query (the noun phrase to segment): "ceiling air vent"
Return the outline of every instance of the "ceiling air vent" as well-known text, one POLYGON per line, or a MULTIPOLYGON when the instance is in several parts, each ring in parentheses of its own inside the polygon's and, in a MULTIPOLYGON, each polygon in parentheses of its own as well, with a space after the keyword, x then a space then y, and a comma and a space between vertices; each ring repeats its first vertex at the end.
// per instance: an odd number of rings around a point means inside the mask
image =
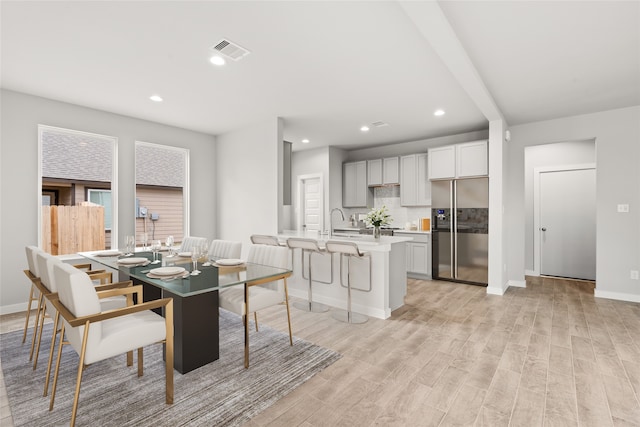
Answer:
POLYGON ((371 126, 376 127, 382 127, 389 126, 389 124, 385 122, 380 121, 376 121, 376 122, 371 123, 371 126))
POLYGON ((213 48, 213 50, 220 53, 228 58, 232 60, 237 61, 241 59, 250 53, 248 50, 226 39, 221 39, 213 48))

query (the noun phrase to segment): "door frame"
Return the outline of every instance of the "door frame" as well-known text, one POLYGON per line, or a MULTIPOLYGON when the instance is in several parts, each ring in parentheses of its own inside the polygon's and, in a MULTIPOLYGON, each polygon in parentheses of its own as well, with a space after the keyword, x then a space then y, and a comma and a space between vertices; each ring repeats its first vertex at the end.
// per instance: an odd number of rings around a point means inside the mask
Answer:
MULTIPOLYGON (((534 247, 533 251, 534 259, 534 269, 533 273, 537 276, 540 276, 541 264, 541 249, 540 226, 540 211, 541 207, 540 198, 540 178, 542 173, 549 172, 556 172, 567 171, 596 169, 596 163, 586 163, 582 164, 558 165, 534 168, 533 187, 533 191, 534 199, 533 203, 534 213, 534 247)), ((597 252, 596 254, 596 261, 597 259, 597 252)))
POLYGON ((297 184, 297 188, 296 192, 297 196, 296 211, 297 211, 296 218, 296 229, 300 231, 304 231, 303 227, 304 217, 304 180, 319 178, 319 191, 321 195, 320 200, 321 205, 320 208, 320 214, 319 223, 322 224, 323 230, 325 225, 324 201, 325 197, 324 190, 323 173, 313 173, 309 174, 297 175, 296 180, 297 184))

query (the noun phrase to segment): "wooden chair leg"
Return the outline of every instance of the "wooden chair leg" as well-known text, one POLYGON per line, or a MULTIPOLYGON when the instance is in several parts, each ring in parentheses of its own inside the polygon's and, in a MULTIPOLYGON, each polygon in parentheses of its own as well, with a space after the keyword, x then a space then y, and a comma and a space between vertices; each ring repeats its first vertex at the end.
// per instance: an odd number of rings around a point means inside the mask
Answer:
POLYGON ((55 398, 60 362, 61 358, 62 348, 64 344, 64 332, 65 328, 63 323, 61 328, 60 335, 60 341, 58 349, 58 353, 56 363, 56 367, 54 373, 54 377, 52 387, 52 394, 50 400, 50 405, 49 410, 51 411, 53 409, 55 398))
POLYGON ((170 301, 165 307, 164 311, 165 313, 166 338, 165 343, 165 356, 166 364, 165 368, 166 370, 165 374, 166 378, 166 404, 172 404, 174 399, 174 342, 173 309, 173 301, 170 301))
POLYGON ((258 331, 258 325, 257 312, 254 312, 254 319, 255 329, 257 333, 258 331))
POLYGON ((38 307, 34 324, 32 336, 32 341, 29 359, 30 362, 33 358, 33 355, 34 351, 37 332, 37 327, 39 322, 41 311, 43 307, 44 302, 42 293, 40 293, 38 300, 38 307))
POLYGON ((30 316, 31 306, 32 308, 32 303, 35 299, 33 296, 34 287, 35 286, 31 285, 27 310, 24 329, 22 343, 23 344, 25 343, 26 339, 30 316))
POLYGON ((54 324, 50 349, 49 353, 48 364, 46 374, 45 385, 44 390, 43 397, 46 397, 48 393, 48 389, 50 378, 51 369, 53 358, 55 344, 55 340, 58 333, 57 329, 60 316, 57 311, 54 320, 54 324))
POLYGON ((81 385, 82 376, 84 368, 84 362, 86 353, 86 349, 88 337, 88 333, 90 325, 90 321, 85 323, 85 327, 80 356, 75 391, 70 424, 70 427, 74 427, 77 413, 78 404, 81 385))
POLYGON ((33 360, 33 370, 35 371, 37 367, 37 365, 39 354, 40 346, 42 339, 42 335, 44 323, 46 315, 46 303, 43 307, 40 318, 40 324, 35 326, 38 326, 39 332, 38 330, 38 335, 36 339, 37 343, 36 345, 35 356, 33 360))
POLYGON ((249 303, 248 299, 249 295, 249 289, 247 284, 245 282, 244 289, 244 311, 243 318, 245 338, 244 357, 244 366, 246 370, 249 366, 249 327, 248 323, 249 309, 249 303))
POLYGON ((290 343, 291 347, 293 345, 292 336, 291 320, 290 315, 290 310, 288 296, 288 290, 286 278, 283 279, 284 284, 285 298, 286 310, 287 308, 288 327, 289 333, 290 343))
POLYGON ((127 366, 132 366, 133 364, 133 353, 134 352, 130 351, 126 353, 126 362, 127 366))

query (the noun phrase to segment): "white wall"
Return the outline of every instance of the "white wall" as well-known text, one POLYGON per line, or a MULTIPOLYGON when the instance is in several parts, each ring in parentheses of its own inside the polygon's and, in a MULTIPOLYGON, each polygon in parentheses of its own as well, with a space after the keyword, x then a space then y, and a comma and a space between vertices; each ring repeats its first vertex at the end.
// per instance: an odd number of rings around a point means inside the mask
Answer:
POLYGON ((539 167, 565 165, 596 163, 595 148, 595 141, 580 141, 557 143, 525 147, 524 174, 525 172, 524 182, 525 210, 526 214, 525 227, 525 269, 529 271, 534 271, 534 169, 539 167))
POLYGON ((251 234, 277 234, 279 230, 279 218, 282 214, 282 119, 274 118, 239 130, 218 136, 216 146, 216 160, 215 167, 218 186, 213 196, 218 198, 217 214, 210 219, 215 220, 219 231, 218 238, 243 242, 244 249, 249 246, 251 234))
POLYGON ((626 108, 510 127, 512 139, 508 146, 509 164, 507 182, 509 182, 506 219, 509 228, 508 243, 509 277, 517 280, 525 271, 525 226, 526 216, 524 191, 525 160, 524 147, 566 141, 575 141, 595 139, 597 176, 596 181, 597 213, 597 255, 596 296, 640 302, 640 281, 630 279, 630 270, 640 270, 640 166, 640 106, 626 108), (616 213, 616 206, 622 203, 629 204, 630 213, 616 213))
POLYGON ((37 125, 42 124, 118 137, 118 195, 119 241, 123 242, 123 236, 134 233, 135 227, 134 211, 135 207, 135 141, 139 140, 190 149, 190 180, 191 196, 190 222, 192 234, 212 237, 215 233, 214 221, 215 203, 215 177, 213 170, 215 137, 174 127, 2 89, 1 95, 0 187, 0 312, 7 313, 26 309, 29 289, 28 282, 22 271, 26 266, 24 246, 37 244, 38 212, 37 208, 38 170, 38 138, 37 125), (208 197, 195 197, 206 193, 208 197))

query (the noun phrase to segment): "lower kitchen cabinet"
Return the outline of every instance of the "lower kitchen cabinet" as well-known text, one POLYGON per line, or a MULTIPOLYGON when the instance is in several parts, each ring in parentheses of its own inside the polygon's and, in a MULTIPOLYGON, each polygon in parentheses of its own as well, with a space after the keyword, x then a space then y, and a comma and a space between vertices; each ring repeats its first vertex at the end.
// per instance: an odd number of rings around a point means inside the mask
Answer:
POLYGON ((423 279, 431 279, 432 275, 431 244, 431 235, 424 233, 398 232, 394 232, 394 235, 413 238, 414 240, 406 243, 406 258, 407 276, 412 278, 423 279))

